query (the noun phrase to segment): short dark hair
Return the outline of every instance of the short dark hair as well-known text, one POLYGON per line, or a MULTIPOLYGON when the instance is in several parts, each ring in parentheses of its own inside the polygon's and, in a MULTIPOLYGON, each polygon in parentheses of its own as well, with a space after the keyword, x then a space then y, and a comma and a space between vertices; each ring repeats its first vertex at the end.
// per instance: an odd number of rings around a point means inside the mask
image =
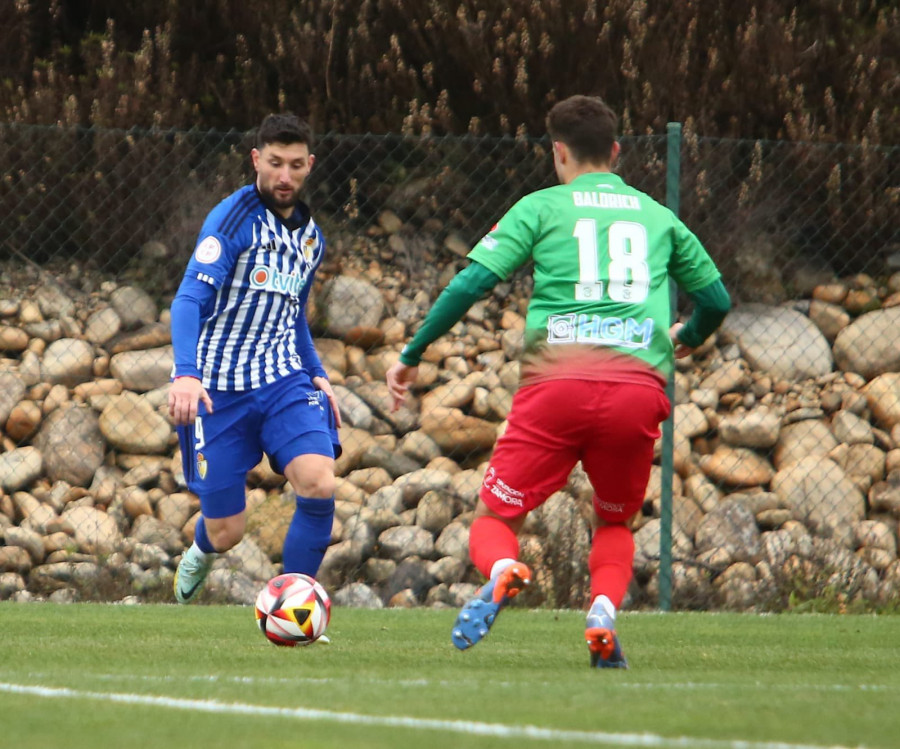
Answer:
POLYGON ((606 163, 610 161, 612 149, 616 139, 618 124, 618 117, 608 105, 599 97, 593 96, 576 95, 565 99, 554 105, 546 117, 546 127, 552 141, 560 141, 567 146, 576 160, 583 162, 606 163))
POLYGON ((261 150, 266 145, 274 143, 288 144, 299 143, 304 143, 312 150, 314 137, 311 127, 305 121, 290 113, 272 114, 265 117, 260 126, 257 133, 257 148, 261 150))

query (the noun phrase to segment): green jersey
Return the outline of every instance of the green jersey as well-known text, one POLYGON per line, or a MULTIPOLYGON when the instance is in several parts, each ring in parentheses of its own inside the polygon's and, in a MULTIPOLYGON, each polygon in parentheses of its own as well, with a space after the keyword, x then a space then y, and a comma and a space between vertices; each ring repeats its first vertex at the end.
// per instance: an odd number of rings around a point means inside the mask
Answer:
POLYGON ((714 283, 721 275, 700 242, 672 212, 610 172, 582 174, 569 183, 537 191, 518 201, 471 251, 468 256, 504 279, 529 260, 533 262, 534 286, 526 318, 526 347, 531 350, 545 345, 584 344, 607 347, 635 356, 667 375, 673 370, 673 346, 669 338, 670 316, 669 276, 687 293, 714 283))

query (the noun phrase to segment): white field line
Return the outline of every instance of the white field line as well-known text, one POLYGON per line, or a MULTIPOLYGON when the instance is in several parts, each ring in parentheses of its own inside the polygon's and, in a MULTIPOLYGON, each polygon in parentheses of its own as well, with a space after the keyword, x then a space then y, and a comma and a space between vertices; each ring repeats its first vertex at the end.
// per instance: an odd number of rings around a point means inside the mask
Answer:
POLYGON ((381 727, 440 731, 473 736, 486 736, 504 739, 525 739, 557 742, 567 741, 591 744, 671 749, 847 749, 846 747, 770 742, 716 740, 692 737, 668 737, 647 733, 616 733, 547 729, 528 725, 523 726, 454 720, 425 719, 402 716, 379 716, 305 708, 289 708, 243 703, 229 703, 212 700, 181 699, 162 696, 88 691, 61 687, 37 686, 0 682, 0 693, 26 695, 42 698, 110 701, 121 704, 151 706, 177 710, 265 717, 275 717, 381 727))
MULTIPOLYGON (((345 677, 273 677, 202 675, 165 676, 145 674, 81 673, 82 680, 146 682, 168 682, 175 683, 196 682, 230 684, 288 685, 299 684, 346 684, 347 682, 384 685, 394 687, 443 687, 464 686, 468 680, 392 679, 349 679, 345 677)), ((663 691, 668 690, 747 690, 758 689, 767 691, 808 692, 885 692, 900 691, 900 685, 870 684, 776 684, 755 681, 738 683, 686 682, 618 683, 615 689, 649 690, 663 691)), ((521 684, 516 682, 483 680, 479 682, 494 687, 520 688, 521 684)), ((39 680, 56 678, 57 674, 48 672, 29 672, 26 678, 39 680)))

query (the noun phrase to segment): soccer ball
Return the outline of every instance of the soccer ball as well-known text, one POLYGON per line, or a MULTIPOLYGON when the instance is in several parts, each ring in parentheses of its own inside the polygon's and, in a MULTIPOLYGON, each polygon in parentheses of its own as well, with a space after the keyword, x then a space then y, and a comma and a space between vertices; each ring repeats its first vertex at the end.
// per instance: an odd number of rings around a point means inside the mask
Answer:
POLYGON ((270 642, 282 646, 300 646, 312 643, 323 635, 330 620, 330 599, 324 588, 310 576, 297 573, 286 573, 271 579, 256 597, 255 614, 258 626, 270 642))

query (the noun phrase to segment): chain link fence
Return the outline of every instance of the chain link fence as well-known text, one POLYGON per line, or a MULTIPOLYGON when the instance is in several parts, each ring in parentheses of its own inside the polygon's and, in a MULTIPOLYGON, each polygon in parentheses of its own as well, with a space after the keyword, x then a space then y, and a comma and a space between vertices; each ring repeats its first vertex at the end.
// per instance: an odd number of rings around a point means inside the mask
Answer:
MULTIPOLYGON (((720 332, 676 370, 671 480, 655 465, 642 514, 635 524, 635 578, 627 606, 657 606, 669 580, 674 607, 778 610, 808 606, 889 608, 900 594, 900 562, 897 557, 900 472, 900 148, 708 139, 687 132, 673 165, 666 136, 625 137, 618 170, 627 182, 665 203, 667 184, 679 184, 680 215, 710 249, 737 304, 720 332), (671 562, 661 568, 661 537, 671 562)), ((5 125, 0 126, 0 422, 0 598, 169 600, 175 565, 192 537, 200 502, 185 489, 177 441, 165 410, 172 356, 168 309, 205 215, 217 202, 249 179, 250 138, 238 132, 129 131, 5 125)), ((459 605, 480 581, 467 556, 468 528, 484 469, 515 392, 530 279, 526 271, 499 286, 429 351, 408 406, 392 414, 383 375, 470 247, 518 197, 556 182, 546 139, 354 135, 320 137, 306 195, 330 245, 310 301, 310 320, 321 356, 340 399, 344 418, 333 538, 319 577, 341 604, 374 606, 459 605)), ((527 520, 521 554, 539 570, 529 603, 579 607, 587 603, 590 487, 579 467, 567 485, 527 520)), ((262 582, 278 572, 282 541, 295 506, 290 488, 265 460, 247 477, 248 529, 243 542, 215 563, 206 600, 251 602, 262 582)))

